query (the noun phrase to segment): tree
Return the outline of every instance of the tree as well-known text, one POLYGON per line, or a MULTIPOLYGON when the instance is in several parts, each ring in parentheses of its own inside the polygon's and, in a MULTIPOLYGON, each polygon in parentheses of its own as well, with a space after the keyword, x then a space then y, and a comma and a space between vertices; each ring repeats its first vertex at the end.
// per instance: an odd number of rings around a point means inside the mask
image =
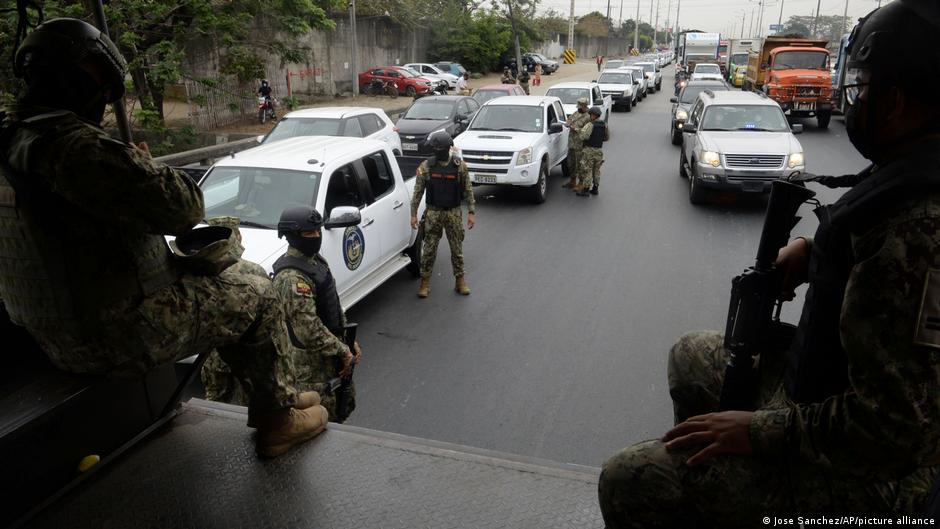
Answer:
POLYGON ((501 12, 493 10, 483 10, 472 13, 464 12, 455 6, 451 6, 447 11, 440 14, 440 19, 431 26, 432 30, 429 54, 430 60, 456 60, 472 71, 489 71, 498 68, 502 55, 510 48, 512 41, 512 33, 508 20, 501 12))
POLYGON ((556 11, 551 9, 535 20, 533 25, 538 33, 538 40, 546 40, 557 34, 566 34, 568 30, 568 19, 556 11))
POLYGON ((816 21, 816 28, 815 35, 813 35, 814 17, 810 16, 791 16, 784 26, 783 33, 791 34, 797 34, 808 37, 812 37, 827 40, 832 45, 837 47, 844 32, 850 32, 856 21, 852 19, 847 19, 845 26, 842 25, 844 21, 842 15, 820 15, 816 21))
POLYGON ((595 11, 578 18, 575 28, 575 32, 580 35, 587 37, 605 37, 609 35, 611 31, 611 25, 609 19, 599 12, 595 11))

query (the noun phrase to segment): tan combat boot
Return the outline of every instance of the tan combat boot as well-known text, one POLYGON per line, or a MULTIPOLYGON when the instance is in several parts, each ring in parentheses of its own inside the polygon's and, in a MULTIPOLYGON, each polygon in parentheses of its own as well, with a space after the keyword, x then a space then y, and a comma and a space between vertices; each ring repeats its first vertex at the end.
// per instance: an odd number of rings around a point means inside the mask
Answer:
MULTIPOLYGON (((301 410, 310 408, 319 405, 321 402, 321 396, 315 391, 309 391, 307 392, 300 392, 297 396, 297 401, 294 407, 301 410)), ((255 417, 255 413, 249 407, 247 425, 250 428, 257 428, 257 421, 255 417)))
POLYGON ((427 298, 429 294, 429 287, 430 289, 429 280, 430 279, 422 278, 417 294, 419 298, 427 298))
POLYGON ((462 295, 470 295, 470 290, 463 276, 456 277, 455 287, 455 291, 462 295))
POLYGON ((583 192, 583 187, 580 183, 572 187, 572 191, 576 192, 574 193, 579 193, 583 192))
POLYGON ((562 188, 574 188, 577 184, 577 177, 571 177, 569 181, 563 184, 562 188))
POLYGON ((258 431, 256 441, 256 453, 263 458, 271 458, 276 457, 286 452, 293 446, 313 438, 325 430, 329 416, 327 411, 323 406, 317 405, 307 409, 287 408, 267 412, 263 414, 259 413, 256 419, 258 426, 258 431))

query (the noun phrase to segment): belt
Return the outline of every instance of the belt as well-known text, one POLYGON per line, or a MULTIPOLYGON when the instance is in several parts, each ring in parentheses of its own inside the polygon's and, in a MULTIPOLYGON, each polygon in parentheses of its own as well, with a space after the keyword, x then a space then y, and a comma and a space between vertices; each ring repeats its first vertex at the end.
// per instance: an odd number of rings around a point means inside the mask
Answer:
POLYGON ((445 208, 436 206, 428 205, 427 204, 427 209, 433 211, 449 211, 455 209, 459 209, 460 207, 459 205, 452 208, 445 208))

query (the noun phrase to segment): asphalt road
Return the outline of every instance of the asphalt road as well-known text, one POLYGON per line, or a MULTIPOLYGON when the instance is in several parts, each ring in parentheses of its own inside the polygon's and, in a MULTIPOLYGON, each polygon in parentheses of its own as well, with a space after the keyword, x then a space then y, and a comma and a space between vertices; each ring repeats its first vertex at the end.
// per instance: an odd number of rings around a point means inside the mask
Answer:
MULTIPOLYGON (((477 227, 466 235, 465 250, 470 297, 454 293, 448 250, 442 241, 428 300, 416 298, 417 281, 402 272, 349 311, 350 320, 359 322, 364 359, 356 373, 359 407, 348 422, 354 425, 540 458, 597 466, 622 446, 661 435, 671 424, 672 410, 666 383, 665 365, 668 348, 684 331, 724 328, 731 278, 753 262, 767 200, 722 198, 710 206, 692 206, 687 199, 687 182, 678 176, 678 147, 671 146, 667 132, 670 90, 651 95, 631 112, 611 115, 611 140, 606 144, 600 197, 581 198, 560 187, 564 180, 559 170, 553 172, 547 202, 532 206, 515 190, 491 186, 476 187, 477 227)), ((834 119, 829 131, 818 131, 813 120, 805 120, 805 133, 798 137, 805 149, 808 171, 820 174, 842 174, 862 169, 866 162, 850 147, 841 118, 834 119)), ((811 208, 803 206, 804 217, 793 234, 813 234, 816 224, 811 208)), ((798 302, 787 304, 783 317, 795 323, 801 310, 798 302)), ((832 202, 840 193, 821 189, 822 202, 832 202)), ((672 67, 664 76, 664 87, 672 86, 672 67)), ((544 89, 558 80, 543 77, 544 89)))

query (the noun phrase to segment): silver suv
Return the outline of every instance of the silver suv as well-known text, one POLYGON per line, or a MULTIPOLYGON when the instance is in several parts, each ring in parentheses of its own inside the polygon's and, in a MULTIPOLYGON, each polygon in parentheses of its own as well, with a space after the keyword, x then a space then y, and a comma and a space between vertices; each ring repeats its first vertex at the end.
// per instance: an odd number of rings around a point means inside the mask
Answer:
POLYGON ((796 124, 791 128, 783 112, 777 103, 763 94, 750 92, 706 90, 700 93, 689 113, 689 118, 683 128, 679 165, 680 176, 689 179, 689 199, 692 204, 702 204, 708 189, 736 191, 750 193, 765 193, 770 191, 772 181, 804 169, 803 149, 793 133, 802 133, 802 124, 796 124))

